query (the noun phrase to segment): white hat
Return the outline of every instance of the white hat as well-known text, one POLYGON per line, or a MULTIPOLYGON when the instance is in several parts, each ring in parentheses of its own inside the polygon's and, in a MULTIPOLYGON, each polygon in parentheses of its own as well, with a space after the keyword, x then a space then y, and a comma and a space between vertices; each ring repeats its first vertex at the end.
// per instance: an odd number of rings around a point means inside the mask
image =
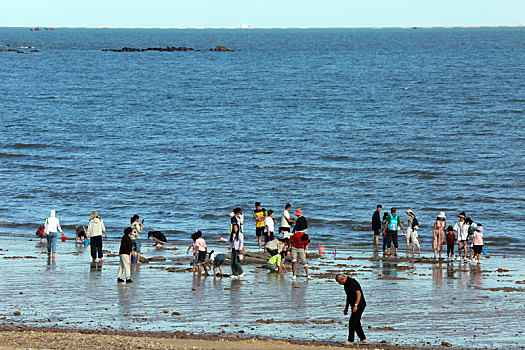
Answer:
POLYGON ((445 212, 440 212, 438 216, 438 218, 442 218, 445 219, 446 217, 445 212))

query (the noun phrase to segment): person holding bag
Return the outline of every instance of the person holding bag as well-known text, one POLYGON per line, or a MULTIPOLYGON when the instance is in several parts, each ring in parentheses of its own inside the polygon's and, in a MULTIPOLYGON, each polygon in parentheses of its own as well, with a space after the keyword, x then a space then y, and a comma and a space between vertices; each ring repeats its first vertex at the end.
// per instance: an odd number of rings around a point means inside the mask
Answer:
POLYGON ((48 257, 55 259, 56 255, 56 243, 59 231, 63 237, 64 234, 61 228, 59 220, 56 216, 56 211, 51 209, 50 216, 46 220, 44 234, 47 240, 47 247, 48 257))

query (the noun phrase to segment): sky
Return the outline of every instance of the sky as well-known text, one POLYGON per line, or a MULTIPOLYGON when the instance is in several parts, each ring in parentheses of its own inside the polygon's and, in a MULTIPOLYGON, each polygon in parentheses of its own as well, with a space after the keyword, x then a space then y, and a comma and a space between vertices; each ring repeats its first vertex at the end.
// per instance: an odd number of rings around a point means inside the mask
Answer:
POLYGON ((110 26, 115 27, 238 27, 241 23, 256 27, 381 27, 440 26, 518 25, 525 24, 525 0, 0 0, 0 26, 57 26, 90 27, 110 26))

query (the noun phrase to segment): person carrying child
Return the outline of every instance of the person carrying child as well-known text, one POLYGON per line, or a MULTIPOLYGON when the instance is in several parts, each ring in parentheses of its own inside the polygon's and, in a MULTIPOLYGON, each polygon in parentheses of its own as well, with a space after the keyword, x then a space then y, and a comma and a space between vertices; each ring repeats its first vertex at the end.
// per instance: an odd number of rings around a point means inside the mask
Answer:
POLYGON ((270 270, 269 272, 275 272, 282 273, 286 272, 286 267, 285 269, 284 263, 286 255, 286 251, 281 251, 280 253, 276 254, 269 259, 267 263, 266 268, 270 270))
MULTIPOLYGON (((446 239, 447 245, 447 258, 450 259, 454 260, 454 248, 456 240, 455 231, 453 227, 449 225, 447 229, 446 239)), ((460 251, 459 255, 460 253, 461 255, 461 249, 460 251)))

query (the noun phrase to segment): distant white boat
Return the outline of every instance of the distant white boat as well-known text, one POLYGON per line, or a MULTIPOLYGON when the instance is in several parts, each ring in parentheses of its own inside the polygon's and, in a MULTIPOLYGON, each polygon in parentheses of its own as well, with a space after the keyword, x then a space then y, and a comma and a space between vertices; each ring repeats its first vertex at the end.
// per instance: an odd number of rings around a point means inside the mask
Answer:
POLYGON ((245 24, 240 24, 239 28, 242 29, 252 29, 255 27, 245 24))

